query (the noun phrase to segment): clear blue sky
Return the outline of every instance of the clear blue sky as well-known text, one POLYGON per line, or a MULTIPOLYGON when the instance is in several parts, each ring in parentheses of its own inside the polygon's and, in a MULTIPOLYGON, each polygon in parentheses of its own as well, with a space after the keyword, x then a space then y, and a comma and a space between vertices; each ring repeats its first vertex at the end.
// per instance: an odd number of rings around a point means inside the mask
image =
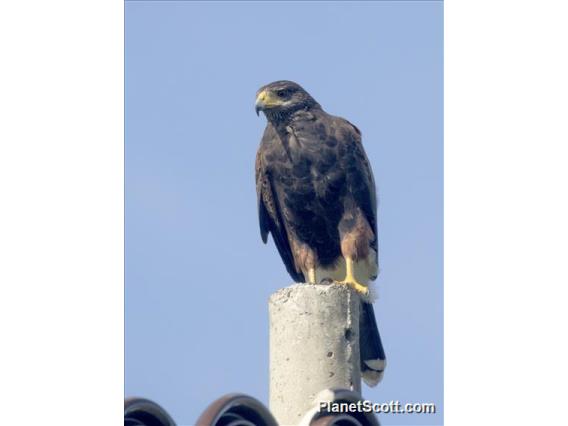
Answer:
MULTIPOLYGON (((180 425, 191 425, 208 404, 227 392, 240 391, 268 402, 268 332, 267 299, 272 292, 291 283, 272 242, 263 246, 258 230, 253 160, 266 120, 254 114, 254 94, 260 86, 276 79, 297 80, 331 113, 346 117, 361 129, 366 149, 374 170, 379 196, 379 241, 382 272, 377 282, 380 295, 375 308, 389 363, 383 382, 375 389, 364 387, 363 396, 374 401, 435 402, 441 413, 443 396, 443 130, 442 115, 443 89, 442 2, 291 2, 283 3, 229 2, 126 2, 126 70, 126 132, 126 394, 151 398, 164 406, 180 425)), ((379 416, 383 425, 431 425, 443 423, 441 415, 379 416)))

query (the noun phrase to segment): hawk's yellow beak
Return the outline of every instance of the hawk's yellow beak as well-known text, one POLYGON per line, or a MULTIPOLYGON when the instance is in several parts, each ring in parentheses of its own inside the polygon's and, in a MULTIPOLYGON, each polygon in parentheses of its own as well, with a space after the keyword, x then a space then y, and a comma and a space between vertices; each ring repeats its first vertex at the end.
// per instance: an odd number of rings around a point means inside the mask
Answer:
POLYGON ((271 92, 265 89, 258 93, 255 104, 255 110, 258 116, 259 115, 259 111, 263 111, 267 108, 278 106, 280 102, 277 96, 276 96, 271 92))

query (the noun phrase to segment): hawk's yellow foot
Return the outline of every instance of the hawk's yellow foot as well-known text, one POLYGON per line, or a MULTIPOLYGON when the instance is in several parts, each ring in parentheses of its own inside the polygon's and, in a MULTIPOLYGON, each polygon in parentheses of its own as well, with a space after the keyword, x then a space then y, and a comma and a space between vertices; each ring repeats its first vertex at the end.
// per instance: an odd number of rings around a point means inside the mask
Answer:
POLYGON ((342 281, 335 281, 336 284, 345 285, 346 285, 352 288, 359 293, 365 296, 369 294, 369 292, 368 287, 358 282, 353 278, 349 279, 347 276, 346 279, 342 281))
POLYGON ((370 293, 367 286, 358 282, 354 276, 353 271, 353 260, 350 258, 346 258, 346 276, 344 280, 340 281, 336 281, 336 284, 346 285, 352 288, 359 293, 366 296, 370 293))
POLYGON ((317 284, 316 277, 316 272, 315 268, 310 268, 308 271, 308 280, 309 284, 317 284))

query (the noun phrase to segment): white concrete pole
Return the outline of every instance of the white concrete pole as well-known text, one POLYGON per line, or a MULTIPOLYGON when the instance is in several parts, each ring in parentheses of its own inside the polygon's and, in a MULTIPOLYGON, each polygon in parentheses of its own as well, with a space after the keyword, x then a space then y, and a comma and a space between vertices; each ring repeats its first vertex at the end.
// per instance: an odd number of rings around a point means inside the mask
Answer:
POLYGON ((270 409, 281 426, 297 425, 305 414, 313 405, 314 399, 319 392, 328 388, 341 388, 353 390, 360 393, 361 389, 359 342, 359 320, 360 298, 356 293, 341 285, 319 285, 297 284, 277 291, 271 296, 269 302, 270 330, 270 409))

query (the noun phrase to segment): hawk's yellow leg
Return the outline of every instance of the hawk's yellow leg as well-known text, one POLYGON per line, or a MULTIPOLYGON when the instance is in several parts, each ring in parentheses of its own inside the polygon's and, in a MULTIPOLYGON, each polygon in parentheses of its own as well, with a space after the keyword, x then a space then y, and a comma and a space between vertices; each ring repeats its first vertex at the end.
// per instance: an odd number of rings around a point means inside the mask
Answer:
POLYGON ((345 258, 346 264, 346 276, 344 280, 335 282, 338 284, 345 285, 349 286, 359 293, 364 295, 368 295, 369 291, 367 287, 356 280, 353 271, 353 260, 348 257, 345 258))
POLYGON ((308 282, 311 284, 315 284, 317 283, 316 278, 316 273, 315 268, 309 268, 308 271, 308 282))

